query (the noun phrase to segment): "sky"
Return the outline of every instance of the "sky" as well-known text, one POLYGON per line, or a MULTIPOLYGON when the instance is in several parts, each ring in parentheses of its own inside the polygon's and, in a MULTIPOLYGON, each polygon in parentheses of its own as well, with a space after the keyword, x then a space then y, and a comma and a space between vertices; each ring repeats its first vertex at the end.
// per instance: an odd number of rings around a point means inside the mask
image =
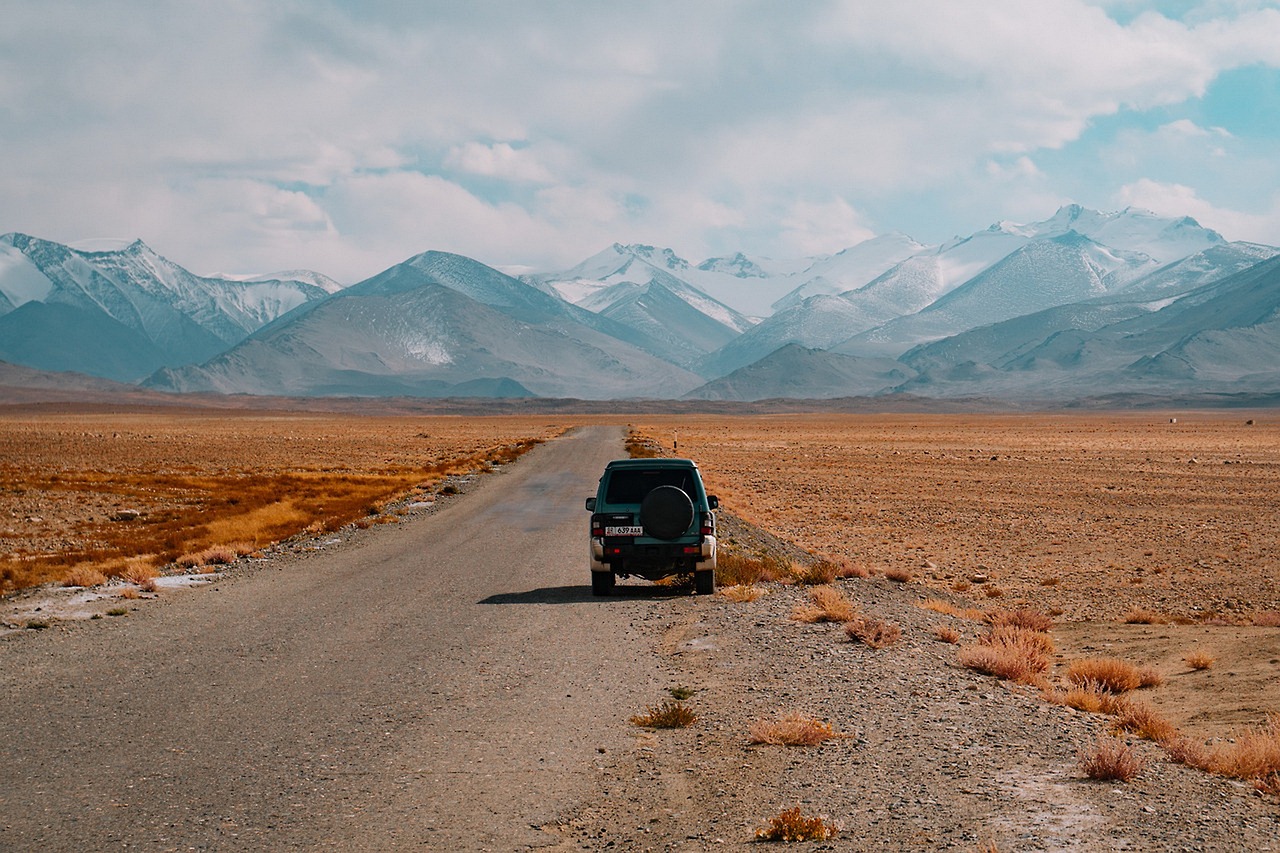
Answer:
POLYGON ((0 233, 16 231, 68 244, 96 238, 138 239, 194 272, 248 274, 306 267, 351 284, 428 249, 455 252, 507 269, 563 270, 616 242, 667 246, 693 262, 738 252, 779 259, 833 253, 879 234, 902 232, 930 245, 1005 221, 1042 221, 1067 202, 1109 212, 1131 206, 1194 219, 1229 238, 1280 245, 1280 2, 1149 0, 709 0, 664 2, 364 0, 64 0, 7 0, 0 18, 0 233))

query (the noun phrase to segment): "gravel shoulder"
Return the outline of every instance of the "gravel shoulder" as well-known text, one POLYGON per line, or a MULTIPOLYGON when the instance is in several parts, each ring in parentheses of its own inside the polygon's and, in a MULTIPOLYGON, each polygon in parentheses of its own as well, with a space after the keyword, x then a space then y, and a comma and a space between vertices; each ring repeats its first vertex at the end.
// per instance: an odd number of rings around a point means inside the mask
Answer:
MULTIPOLYGON (((1280 806, 1239 784, 1170 764, 1152 744, 1138 744, 1148 767, 1129 785, 1088 782, 1076 769, 1076 750, 1107 724, 955 665, 955 646, 933 639, 932 627, 947 622, 972 637, 977 626, 915 606, 937 592, 875 578, 838 582, 864 613, 900 624, 903 639, 880 651, 849 642, 838 626, 802 624, 789 617, 808 592, 776 584, 754 603, 631 581, 606 600, 590 596, 584 563, 582 503, 607 459, 621 455, 621 428, 582 429, 537 449, 420 517, 315 544, 279 549, 268 560, 200 589, 144 602, 127 617, 17 633, 0 642, 0 849, 78 849, 123 846, 143 849, 688 850, 755 849, 753 830, 795 804, 844 825, 840 836, 806 849, 860 850, 977 849, 985 843, 1002 850, 1265 850, 1280 847, 1280 806), (850 736, 815 748, 750 746, 750 724, 794 709, 824 720, 850 736), (676 686, 690 687, 698 722, 688 729, 652 731, 633 726, 629 718, 668 699, 676 686)), ((725 533, 767 543, 768 535, 726 520, 725 533)))

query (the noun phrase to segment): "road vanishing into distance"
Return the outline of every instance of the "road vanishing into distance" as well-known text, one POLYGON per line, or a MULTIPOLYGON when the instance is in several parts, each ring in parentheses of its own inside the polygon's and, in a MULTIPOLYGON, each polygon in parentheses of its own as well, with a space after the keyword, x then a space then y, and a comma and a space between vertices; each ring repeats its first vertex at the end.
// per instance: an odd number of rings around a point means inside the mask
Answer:
MULTIPOLYGON (((627 596, 596 600, 589 593, 583 504, 608 460, 624 456, 621 428, 593 426, 541 446, 424 516, 364 531, 301 556, 280 556, 207 588, 142 602, 127 616, 11 636, 0 645, 0 850, 185 849, 515 849, 569 844, 544 828, 562 811, 595 795, 600 757, 628 747, 635 734, 626 717, 648 707, 661 687, 649 650, 628 644, 627 596)), ((652 588, 636 587, 630 597, 654 595, 652 588)))

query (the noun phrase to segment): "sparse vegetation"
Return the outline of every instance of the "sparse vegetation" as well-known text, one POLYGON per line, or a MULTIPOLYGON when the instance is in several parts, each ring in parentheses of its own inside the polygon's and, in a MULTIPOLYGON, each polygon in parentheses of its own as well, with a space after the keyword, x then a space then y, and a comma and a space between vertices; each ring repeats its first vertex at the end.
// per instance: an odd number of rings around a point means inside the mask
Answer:
POLYGON ((478 419, 476 423, 450 418, 350 418, 346 416, 286 415, 220 411, 215 414, 183 413, 148 416, 143 427, 135 415, 77 415, 75 429, 65 429, 65 415, 0 419, 0 511, 29 518, 22 534, 0 559, 0 592, 62 580, 77 566, 96 569, 108 577, 118 576, 126 561, 144 554, 154 568, 225 542, 265 544, 308 530, 329 531, 362 516, 375 502, 386 502, 429 479, 474 469, 483 461, 503 462, 561 430, 537 419, 511 418, 478 419), (95 503, 130 509, 96 517, 82 508, 95 503), (54 533, 68 544, 52 553, 38 542, 54 533), (40 501, 38 515, 22 508, 32 499, 40 501), (430 435, 422 431, 424 421, 439 424, 430 435))
POLYGON ((689 708, 680 702, 667 701, 650 709, 646 712, 632 717, 631 722, 635 725, 646 728, 683 728, 693 725, 697 719, 696 714, 689 708))
POLYGON ((1029 631, 1042 633, 1050 631, 1054 625, 1051 617, 1033 610, 1024 608, 1022 609, 994 611, 989 617, 990 624, 995 628, 1006 627, 1022 628, 1029 631))
POLYGON ((1211 668, 1216 661, 1215 656, 1207 650, 1203 649, 1198 649, 1188 654, 1184 659, 1184 661, 1188 667, 1194 670, 1205 670, 1211 668))
POLYGON ((952 626, 935 626, 933 631, 935 638, 943 642, 954 644, 959 644, 961 637, 961 632, 952 626))
POLYGON ((105 612, 107 616, 115 617, 127 615, 129 611, 127 607, 112 607, 105 612))
POLYGON ((691 698, 697 691, 691 687, 680 685, 669 688, 668 691, 675 700, 685 700, 691 698))
POLYGON ((839 824, 832 823, 823 817, 804 814, 798 805, 781 813, 770 819, 769 824, 756 830, 756 838, 763 841, 780 842, 823 841, 833 838, 839 831, 839 824))
POLYGON ((731 600, 742 603, 754 601, 764 595, 764 590, 753 584, 744 585, 740 584, 731 586, 718 588, 718 593, 731 600))
POLYGON ((1251 620, 1251 624, 1258 627, 1280 627, 1280 611, 1265 611, 1254 614, 1251 620))
POLYGON ((721 587, 746 586, 775 581, 787 574, 787 569, 774 557, 766 555, 745 555, 734 550, 722 547, 717 555, 716 584, 721 587))
POLYGON ((73 567, 67 572, 62 581, 62 585, 68 587, 92 587, 106 583, 107 578, 104 573, 90 566, 81 565, 73 567))
POLYGON ((913 573, 909 570, 904 568, 891 568, 884 571, 884 577, 892 582, 905 583, 912 581, 914 577, 913 573))
POLYGON ((828 585, 834 582, 840 574, 842 567, 837 563, 828 559, 821 559, 809 564, 793 564, 790 573, 791 579, 796 583, 803 585, 828 585))
POLYGON ((901 637, 901 628, 897 624, 872 617, 859 615, 844 624, 845 633, 851 640, 860 642, 874 649, 880 649, 893 644, 901 637))
POLYGON ((791 615, 794 620, 807 623, 830 622, 848 622, 854 618, 855 608, 842 591, 832 586, 824 585, 810 588, 811 603, 797 606, 791 615))
POLYGON ((1222 776, 1251 780, 1266 786, 1276 774, 1280 774, 1280 715, 1272 714, 1264 726, 1246 731, 1230 741, 1211 747, 1183 738, 1165 745, 1172 757, 1179 762, 1222 776))
POLYGON ((1040 684, 1051 664, 1054 651, 1052 639, 1044 633, 1010 625, 994 626, 975 642, 961 646, 957 653, 957 659, 963 666, 1004 679, 1027 684, 1040 684))
POLYGON ((1113 736, 1101 735, 1094 743, 1081 748, 1078 757, 1079 768, 1088 778, 1101 781, 1130 781, 1138 775, 1143 768, 1143 761, 1133 748, 1122 740, 1113 736))
POLYGON ((1110 712, 1115 715, 1116 728, 1162 744, 1174 741, 1180 734, 1172 722, 1160 715, 1146 703, 1135 701, 1122 696, 1114 704, 1110 712))
POLYGON ((794 746, 815 746, 829 740, 841 737, 830 724, 807 716, 799 712, 789 712, 774 720, 759 721, 751 725, 749 732, 749 743, 756 744, 794 746))
POLYGON ((1116 658, 1084 658, 1070 662, 1066 678, 1070 683, 1079 685, 1088 683, 1108 692, 1115 694, 1134 690, 1143 685, 1143 674, 1135 665, 1116 658))
POLYGON ((1127 624, 1145 624, 1150 625, 1161 624, 1165 624, 1169 621, 1168 618, 1154 611, 1142 608, 1135 607, 1130 609, 1123 617, 1123 621, 1127 624))

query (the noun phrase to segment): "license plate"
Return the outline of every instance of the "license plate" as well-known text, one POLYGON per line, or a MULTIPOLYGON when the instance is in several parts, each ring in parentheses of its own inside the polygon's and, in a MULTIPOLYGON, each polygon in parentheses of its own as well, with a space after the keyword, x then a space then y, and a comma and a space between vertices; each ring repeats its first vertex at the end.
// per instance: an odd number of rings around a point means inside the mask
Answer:
POLYGON ((606 527, 604 532, 606 536, 643 536, 643 528, 639 526, 614 526, 612 527, 606 527))

